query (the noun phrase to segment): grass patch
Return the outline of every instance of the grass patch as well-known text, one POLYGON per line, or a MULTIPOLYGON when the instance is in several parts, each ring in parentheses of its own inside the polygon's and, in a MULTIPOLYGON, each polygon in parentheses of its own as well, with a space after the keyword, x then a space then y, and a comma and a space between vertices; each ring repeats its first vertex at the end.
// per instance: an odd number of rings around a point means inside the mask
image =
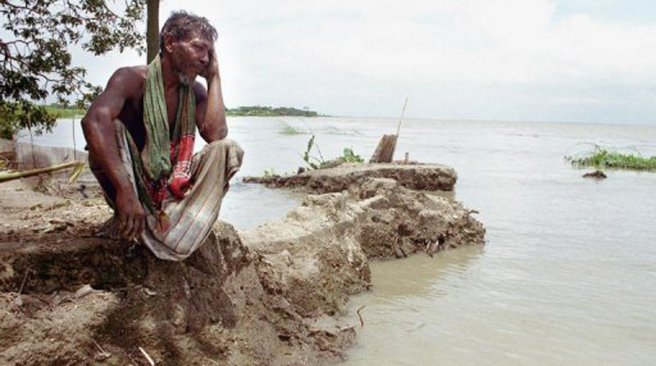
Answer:
POLYGON ((57 106, 51 106, 45 106, 46 110, 51 114, 55 115, 57 119, 58 118, 66 118, 81 117, 86 114, 86 110, 78 108, 65 108, 57 106))
POLYGON ((645 171, 656 171, 656 156, 648 157, 643 157, 639 155, 619 153, 596 145, 594 151, 578 156, 567 156, 564 158, 576 167, 594 167, 600 169, 606 168, 613 169, 621 169, 645 171))

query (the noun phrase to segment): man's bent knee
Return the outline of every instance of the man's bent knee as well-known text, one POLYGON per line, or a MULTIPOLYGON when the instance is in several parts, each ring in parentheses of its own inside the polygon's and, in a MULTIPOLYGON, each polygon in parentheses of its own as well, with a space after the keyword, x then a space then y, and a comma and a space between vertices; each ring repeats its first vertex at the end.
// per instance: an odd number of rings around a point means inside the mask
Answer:
POLYGON ((218 153, 221 154, 225 154, 227 151, 232 150, 232 154, 236 158, 241 162, 244 153, 243 150, 235 140, 227 138, 220 140, 214 141, 208 144, 204 147, 205 153, 214 154, 218 153))
POLYGON ((227 138, 221 140, 217 140, 207 144, 205 148, 206 150, 221 149, 228 148, 232 146, 238 146, 238 145, 234 140, 227 138))

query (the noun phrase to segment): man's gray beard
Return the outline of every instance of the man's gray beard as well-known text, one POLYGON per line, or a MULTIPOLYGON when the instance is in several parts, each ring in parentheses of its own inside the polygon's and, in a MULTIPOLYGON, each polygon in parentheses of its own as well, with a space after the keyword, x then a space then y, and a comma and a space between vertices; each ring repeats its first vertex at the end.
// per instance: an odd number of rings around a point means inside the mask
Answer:
POLYGON ((186 75, 182 73, 178 73, 178 75, 180 83, 181 83, 186 86, 191 86, 193 83, 195 78, 193 78, 193 79, 186 75))

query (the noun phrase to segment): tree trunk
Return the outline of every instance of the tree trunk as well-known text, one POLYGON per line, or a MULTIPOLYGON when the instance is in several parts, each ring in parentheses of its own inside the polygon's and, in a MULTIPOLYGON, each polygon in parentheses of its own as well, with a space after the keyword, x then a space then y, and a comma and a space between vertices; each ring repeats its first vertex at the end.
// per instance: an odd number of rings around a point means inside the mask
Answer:
POLYGON ((159 51, 159 4, 160 0, 147 0, 147 62, 150 63, 157 55, 159 51))

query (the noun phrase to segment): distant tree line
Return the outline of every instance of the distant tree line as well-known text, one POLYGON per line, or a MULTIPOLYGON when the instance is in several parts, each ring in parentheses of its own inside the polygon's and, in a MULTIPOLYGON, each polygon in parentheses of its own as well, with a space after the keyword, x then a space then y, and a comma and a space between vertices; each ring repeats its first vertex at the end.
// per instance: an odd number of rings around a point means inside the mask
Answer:
POLYGON ((241 106, 237 108, 226 108, 226 114, 230 116, 291 116, 314 117, 320 116, 317 112, 304 108, 305 109, 300 109, 289 107, 279 107, 275 108, 268 106, 241 106))

